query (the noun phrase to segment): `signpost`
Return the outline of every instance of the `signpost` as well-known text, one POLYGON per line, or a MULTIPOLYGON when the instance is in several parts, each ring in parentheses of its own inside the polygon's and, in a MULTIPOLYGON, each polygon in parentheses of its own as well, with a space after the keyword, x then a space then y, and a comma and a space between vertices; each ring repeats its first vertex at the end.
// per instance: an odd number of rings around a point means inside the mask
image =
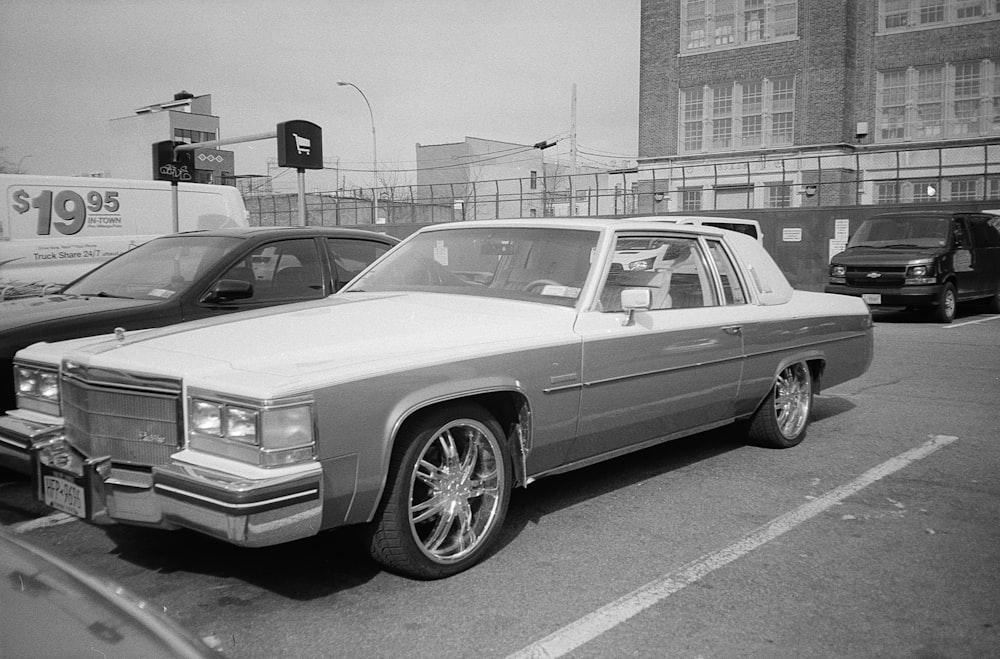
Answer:
POLYGON ((296 168, 298 175, 298 205, 299 225, 305 226, 306 216, 304 169, 323 169, 322 131, 320 126, 304 120, 292 120, 277 124, 276 131, 243 137, 214 140, 191 144, 169 141, 153 143, 153 180, 169 180, 172 184, 174 231, 179 229, 179 217, 177 185, 182 181, 194 181, 194 151, 206 148, 278 138, 278 166, 296 168))

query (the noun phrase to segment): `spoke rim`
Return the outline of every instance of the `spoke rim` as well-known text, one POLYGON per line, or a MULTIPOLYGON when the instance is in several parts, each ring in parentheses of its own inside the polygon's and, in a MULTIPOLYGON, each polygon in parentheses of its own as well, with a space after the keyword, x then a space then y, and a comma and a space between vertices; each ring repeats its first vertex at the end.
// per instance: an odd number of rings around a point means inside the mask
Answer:
POLYGON ((501 504, 501 494, 506 474, 500 467, 501 451, 498 438, 486 426, 476 420, 464 419, 450 422, 435 432, 423 448, 415 463, 411 474, 408 511, 410 530, 417 545, 426 556, 438 563, 453 563, 461 560, 481 546, 484 538, 493 527, 501 504))
POLYGON ((800 433, 807 423, 811 401, 811 381, 803 364, 795 364, 784 369, 776 380, 774 392, 774 404, 777 423, 780 432, 787 438, 792 439, 800 433))

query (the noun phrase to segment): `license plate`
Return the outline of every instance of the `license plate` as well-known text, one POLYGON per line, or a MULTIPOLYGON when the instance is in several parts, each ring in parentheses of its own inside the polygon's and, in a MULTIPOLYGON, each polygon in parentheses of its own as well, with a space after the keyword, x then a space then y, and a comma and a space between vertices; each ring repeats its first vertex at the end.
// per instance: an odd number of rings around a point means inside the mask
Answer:
POLYGON ((84 488, 61 477, 45 475, 43 479, 44 487, 44 503, 55 509, 78 517, 85 518, 85 497, 84 488))
POLYGON ((870 305, 879 305, 883 302, 880 294, 863 294, 862 297, 865 302, 870 305))

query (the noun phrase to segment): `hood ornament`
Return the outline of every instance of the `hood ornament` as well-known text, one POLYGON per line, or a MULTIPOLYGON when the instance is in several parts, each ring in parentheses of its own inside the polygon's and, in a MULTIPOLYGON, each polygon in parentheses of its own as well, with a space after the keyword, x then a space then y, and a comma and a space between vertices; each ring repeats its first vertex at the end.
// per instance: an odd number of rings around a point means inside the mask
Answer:
POLYGON ((123 345, 126 337, 126 332, 124 328, 120 327, 116 327, 114 330, 114 334, 116 339, 119 346, 123 345))

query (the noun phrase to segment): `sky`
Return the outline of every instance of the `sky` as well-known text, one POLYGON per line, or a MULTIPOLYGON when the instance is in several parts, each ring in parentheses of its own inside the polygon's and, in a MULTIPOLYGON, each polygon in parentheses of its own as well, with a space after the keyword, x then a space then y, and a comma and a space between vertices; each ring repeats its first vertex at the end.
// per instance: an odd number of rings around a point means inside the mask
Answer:
MULTIPOLYGON (((636 158, 638 125, 639 0, 0 0, 0 156, 32 174, 71 175, 108 169, 109 120, 132 115, 137 108, 172 99, 176 91, 212 95, 212 113, 220 117, 222 139, 270 133, 279 122, 302 118, 322 126, 325 160, 337 159, 349 184, 370 185, 373 155, 372 122, 364 98, 354 88, 336 85, 338 79, 356 84, 372 106, 379 169, 399 170, 402 183, 415 164, 415 145, 462 142, 467 136, 529 145, 569 134, 573 124, 572 97, 576 85, 576 131, 580 164, 618 164, 636 158)), ((237 174, 265 174, 267 159, 277 157, 275 139, 222 147, 235 152, 237 174)), ((564 139, 545 155, 568 158, 570 139, 564 139)))

